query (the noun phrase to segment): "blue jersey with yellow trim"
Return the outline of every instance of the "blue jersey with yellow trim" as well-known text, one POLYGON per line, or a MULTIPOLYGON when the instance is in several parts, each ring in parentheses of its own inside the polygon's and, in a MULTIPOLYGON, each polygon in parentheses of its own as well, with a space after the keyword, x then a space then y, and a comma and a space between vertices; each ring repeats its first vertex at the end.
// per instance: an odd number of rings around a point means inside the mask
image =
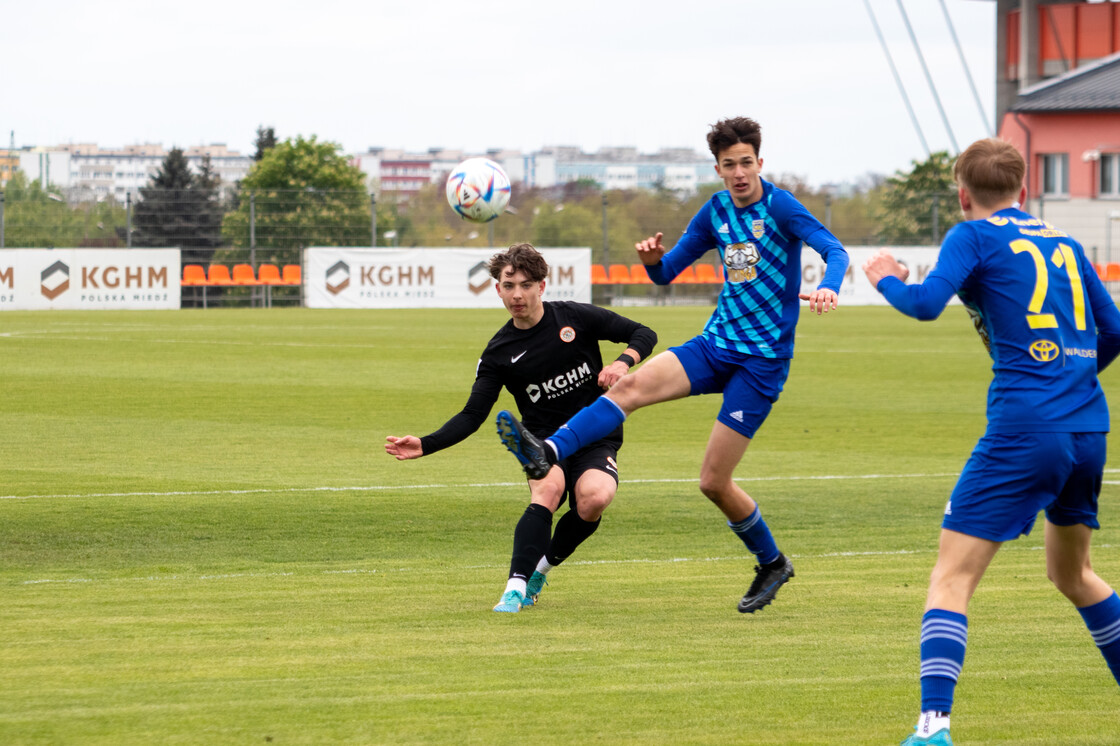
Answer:
POLYGON ((683 236, 658 264, 645 267, 653 283, 668 284, 685 268, 713 248, 718 249, 726 278, 715 309, 703 331, 718 347, 762 357, 788 359, 793 355, 794 330, 799 313, 802 241, 812 246, 823 258, 828 266, 819 287, 838 292, 848 265, 848 255, 839 241, 790 193, 760 179, 764 191, 760 200, 744 208, 735 207, 728 191, 717 192, 693 218, 683 236))
POLYGON ((954 291, 965 305, 992 358, 994 376, 988 394, 988 432, 1100 432, 1109 431, 1109 411, 1098 377, 1098 327, 1113 338, 1116 333, 1116 307, 1078 242, 1061 230, 1018 209, 1006 208, 986 219, 967 221, 951 228, 942 245, 936 266, 921 284, 908 286, 892 277, 881 280, 878 287, 895 307, 919 318, 935 318, 954 291))

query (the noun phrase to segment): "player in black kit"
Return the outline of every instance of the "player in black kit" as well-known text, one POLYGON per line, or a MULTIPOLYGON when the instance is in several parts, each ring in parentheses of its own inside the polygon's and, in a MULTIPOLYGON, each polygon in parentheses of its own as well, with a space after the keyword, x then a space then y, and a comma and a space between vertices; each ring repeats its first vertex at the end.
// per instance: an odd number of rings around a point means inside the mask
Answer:
MULTIPOLYGON (((488 268, 511 319, 491 339, 480 359, 471 393, 464 408, 436 431, 426 436, 387 437, 386 452, 400 460, 418 458, 459 443, 477 430, 487 418, 503 386, 513 395, 525 427, 541 437, 548 435, 629 372, 630 368, 651 353, 658 338, 650 328, 591 304, 542 301, 549 265, 534 247, 524 242, 492 256, 488 268), (629 345, 613 363, 603 367, 599 346, 600 339, 629 345)), ((540 480, 529 479, 530 504, 516 526, 508 584, 494 612, 514 612, 535 603, 549 571, 567 558, 598 527, 601 514, 614 497, 619 479, 615 458, 622 442, 622 427, 557 464, 540 480), (568 496, 570 509, 560 518, 550 542, 552 516, 568 496)))

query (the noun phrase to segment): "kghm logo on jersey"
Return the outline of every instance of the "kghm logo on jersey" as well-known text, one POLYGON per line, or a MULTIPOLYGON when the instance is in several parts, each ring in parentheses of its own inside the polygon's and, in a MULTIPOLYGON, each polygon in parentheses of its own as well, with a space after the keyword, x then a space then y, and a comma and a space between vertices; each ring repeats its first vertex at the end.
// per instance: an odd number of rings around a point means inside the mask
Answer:
POLYGON ((576 332, 571 326, 565 326, 560 330, 559 335, 560 338, 563 342, 568 343, 572 342, 576 337, 576 332))
POLYGON ((752 235, 757 239, 761 239, 765 232, 765 223, 763 219, 756 219, 752 221, 752 235))
POLYGON ((533 404, 540 400, 543 396, 550 400, 577 388, 593 377, 590 364, 586 362, 569 371, 545 380, 539 383, 533 383, 528 385, 525 390, 533 404))
POLYGON ((752 242, 727 245, 725 252, 725 264, 727 280, 733 283, 740 283, 753 280, 757 275, 756 265, 761 258, 757 248, 752 242))
POLYGON ((1054 342, 1050 340, 1036 340, 1029 348, 1029 353, 1031 357, 1040 362, 1049 362, 1054 360, 1058 357, 1059 351, 1059 346, 1054 342))

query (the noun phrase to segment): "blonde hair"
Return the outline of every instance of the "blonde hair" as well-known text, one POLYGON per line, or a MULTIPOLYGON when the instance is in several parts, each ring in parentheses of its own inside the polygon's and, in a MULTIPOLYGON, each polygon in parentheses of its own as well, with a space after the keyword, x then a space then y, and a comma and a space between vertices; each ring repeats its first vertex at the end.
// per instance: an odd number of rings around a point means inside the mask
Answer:
POLYGON ((975 202, 984 207, 991 207, 1009 199, 1014 200, 1022 187, 1026 170, 1025 161, 1015 146, 1005 141, 989 138, 975 141, 959 156, 954 165, 953 174, 958 186, 967 189, 975 202))

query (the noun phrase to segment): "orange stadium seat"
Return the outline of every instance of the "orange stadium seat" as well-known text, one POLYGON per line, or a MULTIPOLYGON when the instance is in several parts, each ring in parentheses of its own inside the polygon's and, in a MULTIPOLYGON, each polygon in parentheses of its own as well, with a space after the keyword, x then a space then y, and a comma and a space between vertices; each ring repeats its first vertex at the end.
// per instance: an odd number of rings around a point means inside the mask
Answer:
POLYGON ((711 284, 716 284, 724 282, 722 278, 718 273, 714 265, 706 264, 696 265, 696 280, 698 283, 711 284))
POLYGON ((1105 273, 1104 266, 1098 263, 1093 262, 1092 265, 1096 273, 1100 279, 1104 280, 1105 273))
POLYGON ((611 264, 608 271, 609 283, 614 284, 627 285, 632 283, 627 265, 621 264, 611 264))
POLYGON ((258 268, 258 282, 263 285, 281 285, 283 282, 279 269, 275 264, 261 264, 258 268))
POLYGON ((230 275, 230 270, 226 265, 218 264, 211 264, 208 271, 209 284, 219 286, 225 286, 232 285, 233 281, 230 275))
POLYGON ((286 264, 282 270, 282 276, 283 284, 288 285, 302 285, 302 269, 300 264, 286 264))
POLYGON ((591 283, 594 285, 609 284, 609 280, 607 275, 606 268, 600 264, 591 264, 591 283))
POLYGON ((204 286, 209 284, 204 269, 201 265, 193 264, 188 264, 183 266, 183 275, 181 283, 182 286, 204 286))
POLYGON ((1110 262, 1105 265, 1105 271, 1103 279, 1106 282, 1120 281, 1120 263, 1114 262, 1110 262))
POLYGON ((257 285, 258 283, 252 266, 248 264, 235 264, 232 270, 232 283, 235 285, 257 285))
POLYGON ((698 282, 695 270, 692 265, 688 265, 673 281, 674 284, 694 284, 698 282))
POLYGON ((632 264, 630 270, 631 284, 644 284, 651 285, 653 284, 648 275, 643 263, 632 264))

